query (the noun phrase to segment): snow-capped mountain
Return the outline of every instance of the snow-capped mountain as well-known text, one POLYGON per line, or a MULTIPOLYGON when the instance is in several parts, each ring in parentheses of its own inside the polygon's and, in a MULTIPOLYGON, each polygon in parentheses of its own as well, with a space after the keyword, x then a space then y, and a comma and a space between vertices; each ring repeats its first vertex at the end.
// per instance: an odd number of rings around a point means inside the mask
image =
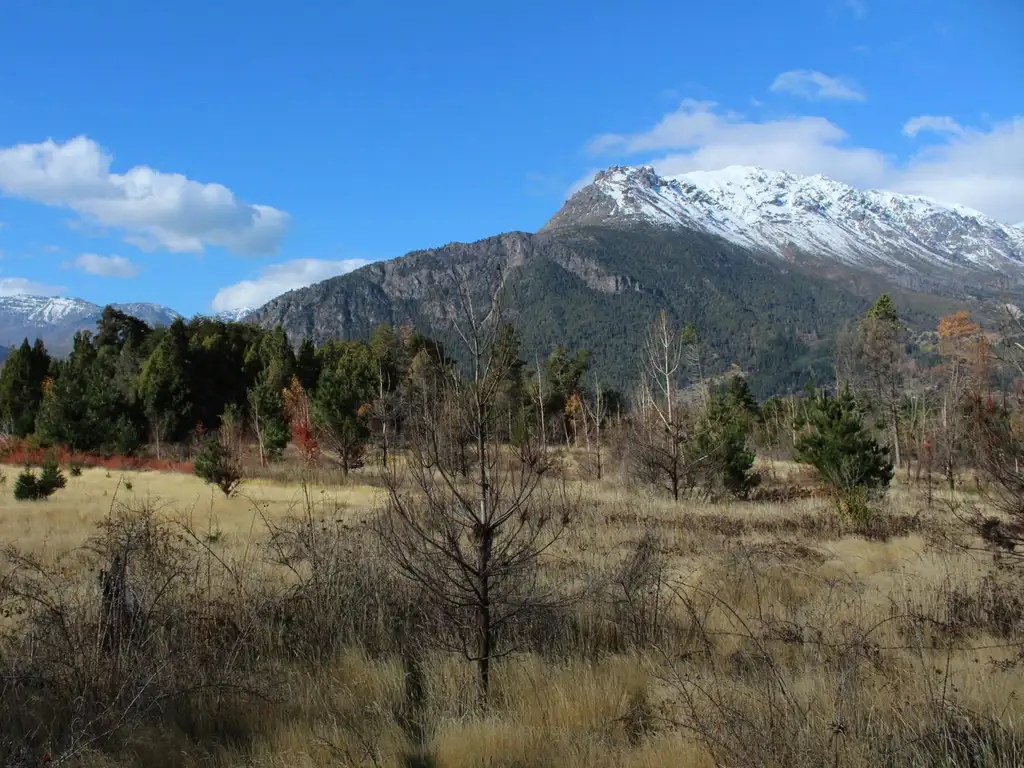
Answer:
POLYGON ((256 308, 245 307, 236 309, 222 311, 212 315, 214 319, 224 322, 241 322, 258 310, 256 308))
POLYGON ((921 277, 966 270, 1024 278, 1024 231, 962 206, 942 203, 922 197, 876 190, 864 191, 819 175, 806 177, 754 167, 732 166, 713 172, 694 172, 671 177, 659 177, 651 167, 615 167, 598 173, 592 183, 572 196, 544 229, 592 224, 611 225, 639 222, 704 231, 751 249, 790 259, 801 256, 831 260, 896 276, 921 277))
MULTIPOLYGON (((47 346, 58 354, 69 349, 75 332, 79 330, 94 330, 103 312, 102 306, 76 298, 57 298, 23 295, 0 297, 0 347, 20 344, 25 337, 32 341, 36 338, 41 338, 47 346)), ((126 303, 111 305, 121 311, 138 318, 151 325, 167 325, 180 316, 177 312, 164 306, 146 303, 126 303)))

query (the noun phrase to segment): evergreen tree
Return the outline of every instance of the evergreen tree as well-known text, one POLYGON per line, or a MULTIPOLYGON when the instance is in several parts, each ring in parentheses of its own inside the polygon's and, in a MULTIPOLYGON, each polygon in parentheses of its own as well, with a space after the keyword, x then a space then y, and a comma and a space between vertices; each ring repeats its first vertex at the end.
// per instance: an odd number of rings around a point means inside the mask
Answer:
POLYGON ((219 439, 209 439, 204 444, 196 457, 194 464, 194 473, 207 483, 218 486, 226 497, 233 495, 242 481, 241 469, 238 462, 231 449, 219 439))
POLYGON ((142 420, 143 416, 128 387, 119 382, 120 352, 110 347, 97 350, 88 331, 76 333, 73 349, 66 362, 56 367, 57 376, 44 395, 37 420, 37 431, 45 443, 64 445, 74 450, 115 452, 125 454, 134 452, 143 442, 142 420))
POLYGON ((801 432, 796 443, 795 460, 813 466, 836 495, 840 509, 854 517, 867 514, 866 502, 886 490, 893 476, 893 467, 887 448, 881 447, 863 424, 863 415, 847 384, 834 398, 826 392, 811 393, 811 401, 807 409, 805 422, 797 425, 801 432))
POLYGON ((387 324, 381 324, 374 330, 369 342, 370 350, 377 367, 379 374, 383 381, 384 388, 388 391, 393 391, 399 387, 404 370, 403 351, 397 335, 392 327, 387 324))
POLYGON ((0 371, 0 417, 5 428, 18 437, 24 437, 33 432, 37 415, 43 398, 43 382, 49 371, 50 359, 40 339, 31 348, 26 338, 20 347, 11 351, 7 360, 0 371))
POLYGON ((284 390, 275 387, 276 376, 265 371, 247 394, 249 419, 259 447, 262 465, 279 460, 287 444, 289 435, 283 394, 284 390))
POLYGON ((751 438, 758 408, 745 378, 741 376, 732 376, 724 386, 713 389, 710 395, 706 417, 706 423, 697 441, 697 453, 708 457, 707 466, 710 474, 706 482, 711 487, 718 485, 728 493, 743 498, 760 483, 760 475, 753 470, 755 453, 751 445, 751 438))
POLYGON ((144 365, 138 379, 138 391, 146 416, 151 428, 158 455, 160 457, 162 442, 180 440, 191 425, 189 419, 193 401, 188 381, 188 339, 184 323, 180 319, 174 321, 168 333, 164 334, 144 365))
POLYGON ((113 346, 120 349, 126 345, 130 345, 142 351, 148 339, 152 333, 152 329, 143 321, 114 308, 108 305, 104 309, 98 322, 95 344, 98 349, 107 346, 113 346))
POLYGON ((320 373, 320 364, 314 344, 310 338, 305 337, 300 344, 296 357, 295 372, 304 390, 309 392, 315 389, 320 373))
POLYGON ((254 376, 259 376, 269 389, 281 393, 290 383, 292 376, 296 374, 296 361, 294 352, 283 329, 279 326, 273 330, 264 334, 252 344, 246 356, 246 364, 254 376))
POLYGON ((346 476, 351 469, 360 466, 369 434, 364 408, 373 401, 378 378, 376 366, 369 346, 361 343, 349 343, 334 363, 323 370, 313 400, 313 419, 335 453, 346 476))

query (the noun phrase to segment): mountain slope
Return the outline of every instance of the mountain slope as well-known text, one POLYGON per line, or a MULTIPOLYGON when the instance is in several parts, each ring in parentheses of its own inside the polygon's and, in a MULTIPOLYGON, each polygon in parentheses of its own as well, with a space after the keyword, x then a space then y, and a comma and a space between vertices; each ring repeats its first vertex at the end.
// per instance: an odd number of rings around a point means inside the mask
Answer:
MULTIPOLYGON (((0 298, 0 345, 5 347, 20 344, 25 337, 32 341, 40 337, 53 354, 62 354, 70 349, 74 334, 80 330, 94 330, 103 312, 103 307, 80 299, 20 295, 0 298)), ((160 305, 145 303, 113 304, 117 309, 153 325, 167 325, 180 315, 174 311, 160 305)))
POLYGON ((942 204, 925 198, 882 191, 863 191, 821 176, 803 177, 751 167, 732 166, 715 172, 696 172, 669 178, 659 177, 651 168, 615 167, 597 174, 593 183, 571 197, 543 229, 549 230, 586 225, 621 226, 630 222, 642 222, 662 227, 694 229, 721 237, 740 246, 788 260, 813 260, 870 270, 907 286, 932 289, 959 288, 966 276, 979 285, 995 285, 1003 281, 1018 283, 1024 275, 1024 230, 1004 225, 964 206, 942 204))
MULTIPOLYGON (((679 325, 692 322, 712 344, 717 354, 716 369, 736 363, 755 374, 754 383, 760 394, 801 389, 809 378, 824 379, 831 376, 830 345, 840 321, 860 316, 886 284, 874 276, 854 276, 843 286, 769 257, 758 256, 720 238, 702 232, 637 223, 628 227, 586 226, 550 228, 535 235, 513 232, 468 244, 456 243, 376 264, 276 298, 249 319, 266 327, 283 326, 292 340, 366 337, 378 323, 411 324, 437 336, 458 351, 444 315, 453 304, 452 271, 466 275, 474 301, 486 303, 496 288, 499 274, 506 275, 508 301, 522 334, 526 358, 547 354, 557 343, 592 350, 594 367, 606 382, 625 389, 636 379, 643 336, 657 312, 666 309, 679 325)), ((951 306, 927 296, 897 293, 897 301, 907 317, 924 327, 933 327, 937 315, 951 306)))
POLYGON ((506 275, 527 355, 544 355, 557 343, 593 350, 595 366, 610 384, 627 387, 635 377, 643 334, 658 310, 668 310, 678 324, 693 322, 715 348, 719 367, 737 363, 752 373, 760 394, 801 388, 809 378, 831 377, 831 348, 839 324, 853 322, 882 291, 892 294, 904 320, 919 330, 934 329, 938 316, 1006 294, 1019 301, 1024 292, 1024 232, 964 207, 881 191, 862 191, 822 177, 801 177, 744 166, 662 179, 650 168, 612 167, 573 195, 536 235, 514 232, 467 244, 456 243, 377 264, 276 298, 248 318, 269 328, 281 324, 293 340, 364 337, 379 323, 410 323, 447 341, 445 311, 454 302, 449 277, 453 269, 466 274, 475 300, 489 302, 499 273, 506 275))

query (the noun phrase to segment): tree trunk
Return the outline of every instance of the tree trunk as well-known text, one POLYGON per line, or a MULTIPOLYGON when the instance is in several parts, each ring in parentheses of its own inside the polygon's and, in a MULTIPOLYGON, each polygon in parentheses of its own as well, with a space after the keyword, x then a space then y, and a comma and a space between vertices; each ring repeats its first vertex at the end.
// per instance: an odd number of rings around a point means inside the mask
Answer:
POLYGON ((894 453, 894 462, 897 470, 902 466, 901 461, 899 424, 898 415, 898 410, 895 404, 891 408, 891 425, 893 437, 894 453))
POLYGON ((490 586, 490 573, 492 548, 494 533, 490 507, 487 450, 487 427, 485 406, 477 393, 476 424, 479 471, 479 516, 477 536, 479 580, 480 592, 477 608, 478 626, 478 643, 477 654, 479 693, 481 707, 486 709, 489 692, 490 659, 492 652, 493 629, 491 623, 490 586))
MULTIPOLYGON (((479 695, 480 704, 482 709, 486 709, 488 703, 490 675, 490 663, 492 652, 492 641, 493 633, 491 624, 490 583, 489 575, 484 571, 480 583, 480 594, 479 603, 477 607, 478 623, 477 631, 478 635, 477 660, 479 695)), ((481 537, 480 552, 481 562, 490 561, 490 542, 491 534, 487 532, 481 537)))

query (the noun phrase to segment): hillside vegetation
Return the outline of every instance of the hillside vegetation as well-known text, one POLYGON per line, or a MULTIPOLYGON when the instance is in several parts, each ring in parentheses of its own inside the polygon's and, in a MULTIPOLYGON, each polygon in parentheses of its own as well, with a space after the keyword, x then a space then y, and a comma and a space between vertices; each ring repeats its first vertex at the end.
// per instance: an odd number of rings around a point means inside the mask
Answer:
MULTIPOLYGON (((501 279, 507 284, 510 308, 523 308, 516 320, 526 359, 545 358, 557 344, 591 351, 593 368, 610 387, 627 388, 637 378, 636 354, 652 316, 664 309, 678 326, 693 324, 716 353, 712 364, 719 372, 734 364, 751 373, 754 390, 760 397, 801 391, 809 381, 819 384, 834 377, 832 344, 839 326, 863 313, 888 284, 879 277, 834 266, 828 271, 757 255, 707 234, 637 226, 627 229, 619 227, 570 227, 537 234, 511 233, 468 244, 456 243, 368 267, 274 299, 252 318, 266 328, 283 327, 293 341, 366 338, 377 324, 410 325, 444 341, 459 355, 444 312, 455 300, 451 287, 452 269, 465 272, 469 291, 478 303, 488 301, 501 279)), ((935 329, 939 317, 962 307, 962 302, 933 295, 896 291, 906 324, 918 331, 935 329)))

